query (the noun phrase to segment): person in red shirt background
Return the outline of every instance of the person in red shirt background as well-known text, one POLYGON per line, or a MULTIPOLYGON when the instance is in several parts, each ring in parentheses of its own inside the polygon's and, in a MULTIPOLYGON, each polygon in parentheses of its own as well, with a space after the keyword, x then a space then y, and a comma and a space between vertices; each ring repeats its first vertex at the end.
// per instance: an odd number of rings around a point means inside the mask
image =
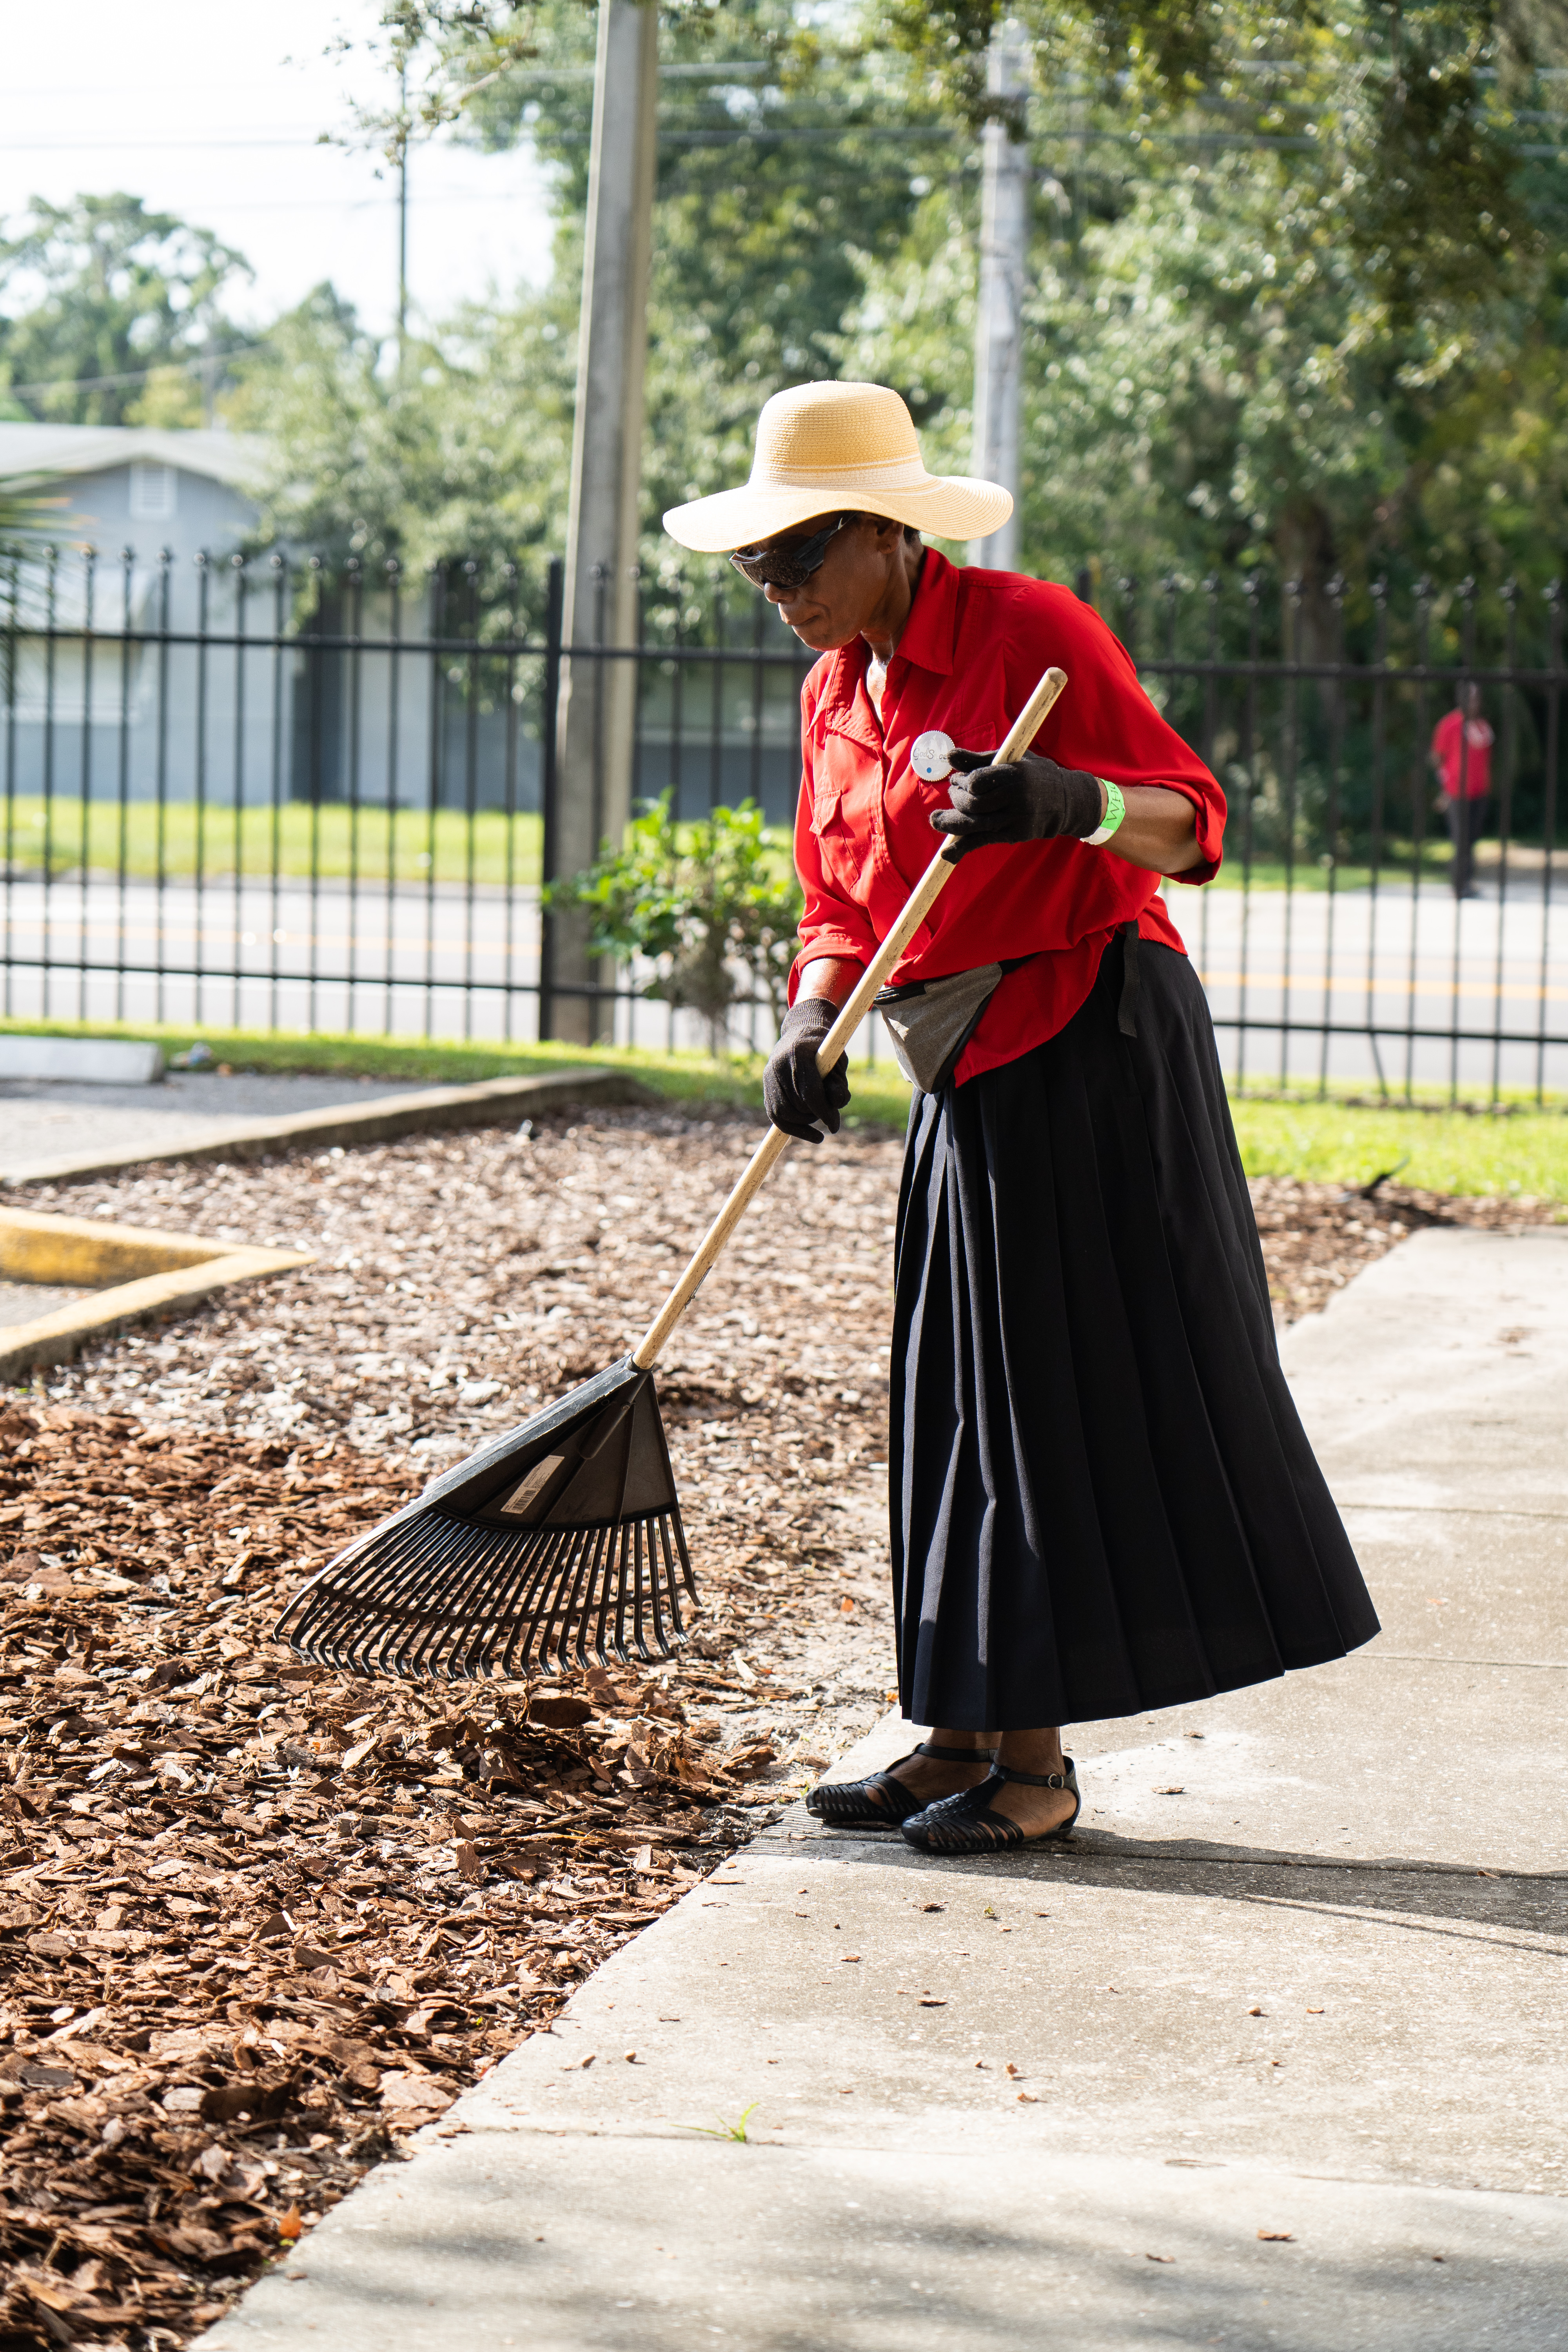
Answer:
POLYGON ((807 1804, 831 1826, 893 1829, 931 1853, 982 1852, 1065 1834, 1082 1801, 1061 1725, 1161 1708, 1342 1655, 1379 1630, 1369 1596, 1281 1376, 1265 1274, 1204 993, 1159 895, 1163 874, 1206 882, 1221 860, 1226 806, 1216 780, 1153 709, 1124 649, 1094 612, 1061 585, 950 563, 921 533, 961 540, 994 530, 1012 503, 995 485, 928 475, 905 404, 887 387, 824 383, 777 394, 762 410, 751 482, 665 515, 672 537, 732 559, 820 658, 802 689, 803 776, 795 850, 805 901, 788 1013, 763 1079, 769 1118, 801 1140, 836 1130, 848 1095, 847 1062, 819 1073, 816 1048, 946 833, 964 857, 884 992, 899 1056, 915 1082, 898 1219, 889 1441, 893 1570, 902 1712, 935 1736, 888 1771, 814 1790, 807 1804), (1026 755, 1001 767, 990 756, 1049 665, 1068 680, 1026 755), (932 735, 952 740, 951 773, 931 779, 932 735))
POLYGON ((1480 688, 1474 681, 1466 681, 1460 688, 1456 706, 1439 719, 1431 738, 1429 755, 1442 790, 1444 813, 1452 838, 1451 886, 1457 898, 1479 896, 1473 880, 1473 846, 1480 829, 1490 785, 1490 761, 1495 734, 1481 712, 1480 688))

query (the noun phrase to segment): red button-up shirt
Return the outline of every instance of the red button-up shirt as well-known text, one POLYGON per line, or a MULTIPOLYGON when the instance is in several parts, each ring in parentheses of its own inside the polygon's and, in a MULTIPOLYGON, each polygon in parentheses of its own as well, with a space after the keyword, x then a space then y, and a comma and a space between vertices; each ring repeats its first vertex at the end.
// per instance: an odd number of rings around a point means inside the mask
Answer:
MULTIPOLYGON (((1161 784, 1193 800, 1201 860, 1180 877, 1188 884, 1210 880, 1219 866, 1226 803, 1215 779, 1152 706, 1126 651, 1096 613, 1064 587, 1010 573, 958 568, 927 549, 910 614, 889 667, 880 726, 864 683, 869 651, 863 640, 822 656, 803 685, 803 782, 795 831, 795 859, 805 899, 791 996, 807 962, 828 956, 867 962, 941 843, 928 818, 948 800, 949 785, 921 782, 908 762, 915 739, 939 729, 967 751, 996 748, 1047 666, 1061 667, 1069 681, 1033 742, 1036 751, 1121 785, 1161 784)), ((1086 1001, 1114 929, 1136 917, 1141 935, 1183 950, 1152 873, 1073 839, 983 847, 966 856, 897 969, 894 982, 939 977, 996 961, 1028 959, 1002 979, 955 1070, 958 1084, 1021 1055, 1060 1031, 1086 1001)))

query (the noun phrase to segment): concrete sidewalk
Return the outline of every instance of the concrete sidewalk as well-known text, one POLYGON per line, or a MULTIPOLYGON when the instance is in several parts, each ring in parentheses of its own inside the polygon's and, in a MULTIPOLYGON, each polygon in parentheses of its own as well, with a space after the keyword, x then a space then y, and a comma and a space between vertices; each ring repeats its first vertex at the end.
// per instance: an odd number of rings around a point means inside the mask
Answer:
POLYGON ((161 1161, 245 1161, 289 1151, 362 1147, 416 1134, 495 1124, 575 1106, 658 1102, 658 1095, 623 1071, 586 1067, 445 1086, 359 1079, 351 1076, 172 1074, 155 1086, 117 1087, 25 1080, 0 1082, 0 1189, 85 1181, 161 1161))
MULTIPOLYGON (((477 2352, 726 2345, 754 2352, 1165 2345, 1521 2352, 1568 2345, 1567 2065, 1562 2032, 1568 1941, 1563 1702, 1568 1694, 1568 1235, 1426 1232, 1377 1264, 1285 1343, 1299 1396, 1368 1570, 1385 1633, 1343 1664, 1166 1715, 1073 1728, 1086 1804, 1073 1845, 991 1863, 922 1863, 896 1839, 830 1837, 798 1808, 616 1957, 401 2164, 382 2168, 202 2342, 208 2351, 477 2352)), ((887 1722, 860 1753, 890 1759, 910 1733, 887 1722)))

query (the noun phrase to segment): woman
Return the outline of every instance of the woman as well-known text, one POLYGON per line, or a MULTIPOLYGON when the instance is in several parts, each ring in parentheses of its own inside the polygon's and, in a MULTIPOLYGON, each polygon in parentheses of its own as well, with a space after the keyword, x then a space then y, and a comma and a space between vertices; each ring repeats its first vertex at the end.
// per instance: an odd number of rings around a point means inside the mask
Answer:
POLYGON ((1111 632, 1066 589, 1012 574, 956 569, 920 538, 985 536, 1011 507, 995 486, 927 475, 905 404, 881 386, 817 383, 776 395, 763 410, 751 482, 664 517, 683 545, 731 555, 820 659, 803 688, 804 774, 795 847, 805 899, 790 1009, 763 1082, 773 1122, 808 1141, 837 1127, 848 1093, 845 1063, 819 1075, 816 1047, 931 856, 934 830, 964 845, 964 860, 895 976, 893 1023, 916 1076, 899 1213, 890 1425, 893 1568, 902 1712, 935 1735, 889 1771, 815 1790, 810 1808, 837 1827, 892 1828, 931 1853, 979 1853, 1065 1835, 1081 1803, 1060 1725, 1171 1706, 1342 1655, 1379 1630, 1368 1594, 1280 1373, 1265 1275, 1203 992, 1158 894, 1163 874, 1202 884, 1218 870, 1225 803, 1215 779, 1152 709, 1111 632), (1026 756, 1000 767, 986 758, 1050 664, 1069 680, 1026 756), (918 739, 939 730, 958 744, 956 782, 923 782, 918 739))

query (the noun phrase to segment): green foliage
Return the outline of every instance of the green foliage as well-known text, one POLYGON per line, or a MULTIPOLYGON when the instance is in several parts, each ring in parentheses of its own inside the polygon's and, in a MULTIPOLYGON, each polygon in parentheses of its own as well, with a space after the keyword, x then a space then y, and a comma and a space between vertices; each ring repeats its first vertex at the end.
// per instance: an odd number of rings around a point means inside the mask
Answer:
MULTIPOLYGON (((1531 78, 1549 55, 1564 55, 1562 20, 1457 0, 1403 14, 1374 0, 1323 10, 1106 9, 1018 0, 1037 62, 1030 138, 1047 179, 1037 218, 1026 321, 1025 568, 1060 573, 1100 561, 1154 576, 1255 564, 1306 583, 1304 652, 1320 651, 1329 625, 1324 593, 1336 572, 1360 581, 1386 569, 1541 582, 1556 567, 1568 512, 1568 169, 1524 152, 1562 119, 1559 82, 1531 78)), ((939 458, 963 463, 971 366, 963 320, 946 297, 973 279, 973 195, 967 181, 938 187, 893 267, 875 269, 842 345, 846 371, 921 382, 945 425, 939 458)), ((975 82, 992 9, 893 10, 911 63, 969 120, 985 110, 975 82)))
POLYGON ((800 889, 784 855, 766 837, 761 810, 752 803, 714 807, 707 819, 678 825, 668 794, 634 819, 621 850, 606 844, 598 862, 587 872, 548 887, 549 904, 582 908, 589 916, 593 953, 650 960, 658 968, 644 994, 698 1013, 708 1024, 713 1053, 725 1049, 730 1009, 741 995, 740 980, 744 973, 782 1019, 802 903, 800 889))
POLYGON ((749 2119, 759 2102, 753 2101, 747 2105, 733 2123, 728 2122, 720 2116, 713 2126, 687 2126, 683 2127, 701 2135, 747 2145, 749 2138, 748 2128, 749 2119))
POLYGON ((266 436, 274 454, 261 493, 264 535, 290 539, 340 562, 352 553, 371 569, 391 555, 414 567, 453 555, 521 561, 536 575, 561 543, 572 432, 573 383, 567 324, 576 301, 558 295, 469 309, 412 345, 400 373, 384 368, 379 344, 362 330, 352 309, 323 284, 274 328, 264 351, 239 364, 239 387, 225 407, 231 424, 266 436))
MULTIPOLYGON (((668 565, 671 552, 657 524, 663 509, 728 485, 748 470, 757 407, 781 385, 837 373, 841 321, 864 294, 870 268, 895 261, 919 206, 913 165, 946 152, 950 132, 935 103, 920 98, 876 34, 853 16, 830 30, 794 0, 734 0, 723 9, 681 5, 662 13, 658 173, 649 325, 644 479, 645 563, 668 565)), ((479 92, 463 110, 462 133, 493 148, 528 137, 557 172, 563 229, 556 253, 563 296, 575 301, 591 128, 593 20, 572 0, 533 13, 534 62, 479 92)), ((466 87, 483 62, 485 35, 458 28, 448 52, 451 82, 466 87)))
MULTIPOLYGON (((1253 565, 1304 583, 1302 652, 1325 651, 1334 573, 1356 585, 1384 571, 1544 583, 1568 535, 1568 168, 1562 163, 1563 85, 1540 70, 1568 57, 1562 16, 1532 0, 1309 0, 1289 9, 1247 0, 1005 0, 1033 50, 1028 130, 1038 192, 1028 293, 1022 560, 1027 569, 1131 568, 1146 579, 1253 565)), ((1002 0, 847 0, 827 10, 795 0, 675 0, 661 10, 660 151, 647 387, 643 563, 670 586, 689 573, 658 526, 662 509, 742 477, 760 403, 780 385, 829 373, 878 376, 906 393, 937 467, 967 469, 979 158, 986 47, 1002 0)), ((498 148, 528 139, 556 174, 555 278, 425 324, 395 360, 325 286, 277 325, 263 352, 234 363, 225 414, 274 443, 264 528, 336 559, 521 558, 531 595, 565 526, 595 12, 583 0, 390 0, 367 47, 360 131, 394 159, 437 131, 498 148)), ((66 393, 40 412, 105 421, 191 421, 197 410, 188 358, 226 340, 218 306, 238 258, 205 234, 119 195, 38 212, 0 257, 0 362, 15 382, 154 370, 145 385, 66 393)))
POLYGON ((224 293, 249 270, 242 257, 209 233, 168 214, 148 211, 142 198, 121 193, 81 196, 65 206, 37 200, 17 232, 0 242, 0 385, 47 384, 49 390, 8 396, 8 415, 76 424, 201 423, 203 404, 189 373, 189 362, 220 355, 237 337, 222 310, 224 293))

